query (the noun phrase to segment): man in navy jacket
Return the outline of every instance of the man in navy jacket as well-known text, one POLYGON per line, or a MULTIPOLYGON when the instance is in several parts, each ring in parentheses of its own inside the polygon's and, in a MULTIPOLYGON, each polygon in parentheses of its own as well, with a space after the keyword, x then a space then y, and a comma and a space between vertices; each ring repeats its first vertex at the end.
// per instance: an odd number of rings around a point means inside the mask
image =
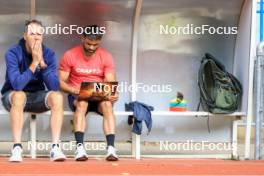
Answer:
POLYGON ((43 40, 43 28, 41 22, 36 20, 26 21, 24 37, 19 42, 19 43, 9 48, 5 55, 6 67, 7 68, 6 73, 5 82, 1 91, 2 95, 2 101, 3 105, 10 113, 12 131, 14 144, 11 153, 10 161, 18 162, 22 161, 22 152, 21 137, 23 125, 23 112, 30 112, 39 113, 51 110, 51 118, 50 122, 52 135, 52 148, 50 154, 51 161, 62 161, 66 159, 59 146, 59 141, 62 123, 63 121, 63 97, 59 90, 59 84, 55 54, 53 51, 42 44, 43 40))

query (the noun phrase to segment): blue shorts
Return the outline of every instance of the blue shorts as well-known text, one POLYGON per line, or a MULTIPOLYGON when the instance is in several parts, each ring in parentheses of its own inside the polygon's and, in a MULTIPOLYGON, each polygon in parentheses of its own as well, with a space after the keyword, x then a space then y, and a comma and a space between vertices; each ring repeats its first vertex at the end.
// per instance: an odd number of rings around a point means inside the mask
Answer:
MULTIPOLYGON (((42 91, 30 92, 25 92, 26 96, 26 102, 24 106, 24 112, 42 113, 43 112, 49 111, 50 109, 47 102, 48 94, 49 96, 50 91, 40 90, 42 91)), ((4 107, 9 112, 12 106, 11 100, 11 96, 13 92, 13 90, 7 91, 9 92, 4 93, 1 99, 4 107)))
MULTIPOLYGON (((95 101, 88 101, 88 107, 86 111, 86 115, 89 112, 95 112, 101 115, 102 115, 104 114, 100 113, 98 107, 99 109, 99 103, 101 102, 95 101)), ((68 96, 68 101, 70 109, 74 112, 75 112, 76 108, 75 104, 74 106, 74 101, 78 98, 70 94, 68 96)))

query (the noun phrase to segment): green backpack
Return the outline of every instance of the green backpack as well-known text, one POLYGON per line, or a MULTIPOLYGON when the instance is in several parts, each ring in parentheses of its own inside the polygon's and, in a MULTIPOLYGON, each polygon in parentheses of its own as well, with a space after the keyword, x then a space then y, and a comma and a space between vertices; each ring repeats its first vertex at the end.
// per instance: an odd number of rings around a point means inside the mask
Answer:
POLYGON ((226 71, 224 66, 219 62, 210 54, 206 53, 204 58, 202 60, 201 65, 199 71, 198 79, 198 83, 200 91, 200 102, 197 109, 199 109, 201 103, 204 110, 212 113, 219 114, 227 114, 235 112, 238 108, 240 104, 242 95, 242 87, 239 81, 231 74, 226 71))

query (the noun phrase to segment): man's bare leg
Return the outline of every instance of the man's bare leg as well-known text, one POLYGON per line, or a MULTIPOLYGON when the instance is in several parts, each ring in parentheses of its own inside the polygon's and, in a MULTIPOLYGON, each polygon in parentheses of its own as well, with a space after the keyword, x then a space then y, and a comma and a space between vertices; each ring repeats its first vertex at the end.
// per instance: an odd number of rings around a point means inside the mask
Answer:
POLYGON ((115 134, 115 117, 113 111, 113 106, 111 102, 109 101, 104 101, 99 104, 99 112, 103 114, 103 126, 104 134, 106 135, 111 134, 115 134))
POLYGON ((113 104, 109 101, 104 101, 100 103, 98 108, 99 112, 103 114, 103 126, 104 132, 106 136, 107 146, 107 151, 108 151, 107 155, 106 160, 111 161, 117 161, 118 159, 117 154, 116 156, 116 151, 114 147, 115 137, 115 117, 113 111, 113 104))
POLYGON ((75 101, 76 109, 74 113, 74 128, 75 132, 77 131, 84 132, 86 127, 86 114, 88 106, 88 102, 84 101, 75 101))
POLYGON ((50 157, 52 161, 63 161, 67 158, 66 157, 62 152, 59 146, 59 143, 61 131, 63 120, 63 110, 64 112, 63 103, 63 95, 59 92, 52 91, 48 94, 47 101, 48 105, 50 108, 51 112, 51 116, 50 123, 52 135, 52 143, 53 141, 52 148, 50 153, 50 157))
POLYGON ((10 100, 11 98, 11 110, 10 108, 11 125, 13 137, 14 146, 13 147, 11 156, 9 160, 11 161, 18 162, 22 161, 22 151, 21 138, 24 121, 23 112, 26 101, 26 96, 25 92, 21 91, 14 91, 9 95, 11 95, 10 100))
POLYGON ((86 127, 86 114, 88 106, 88 102, 84 101, 76 101, 76 99, 74 103, 76 107, 76 109, 74 113, 74 128, 75 132, 74 132, 77 148, 76 146, 75 159, 77 161, 86 161, 88 158, 88 156, 85 150, 83 143, 84 138, 84 134, 86 127))
POLYGON ((26 94, 22 91, 15 91, 11 92, 11 107, 10 112, 12 131, 13 135, 13 139, 14 143, 21 143, 21 138, 23 125, 24 121, 23 112, 26 101, 26 94))
POLYGON ((48 96, 48 106, 50 107, 51 111, 51 118, 50 122, 52 135, 52 140, 53 144, 58 144, 60 139, 61 130, 63 121, 63 110, 64 112, 63 103, 63 95, 59 92, 50 92, 48 96))

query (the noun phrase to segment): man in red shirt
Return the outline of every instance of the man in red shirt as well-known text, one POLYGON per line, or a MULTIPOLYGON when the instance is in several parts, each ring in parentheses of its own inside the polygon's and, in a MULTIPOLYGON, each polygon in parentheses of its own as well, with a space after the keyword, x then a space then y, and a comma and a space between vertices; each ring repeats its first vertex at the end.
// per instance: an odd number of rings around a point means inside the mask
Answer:
POLYGON ((88 159, 88 156, 84 148, 83 143, 84 134, 86 126, 86 120, 85 118, 88 111, 94 111, 102 115, 103 115, 103 127, 107 143, 107 155, 106 160, 111 161, 117 161, 118 159, 114 146, 115 136, 115 117, 113 111, 113 103, 118 100, 118 95, 110 96, 108 100, 99 102, 77 101, 77 97, 79 93, 81 84, 83 82, 100 82, 104 81, 109 82, 116 81, 116 77, 113 59, 110 53, 103 48, 99 47, 103 34, 93 32, 96 31, 100 31, 100 27, 96 25, 84 27, 85 29, 81 39, 82 45, 77 46, 65 52, 60 62, 59 69, 60 86, 63 91, 69 94, 68 97, 69 105, 74 114, 74 133, 77 145, 75 155, 76 161, 84 161, 88 159))

